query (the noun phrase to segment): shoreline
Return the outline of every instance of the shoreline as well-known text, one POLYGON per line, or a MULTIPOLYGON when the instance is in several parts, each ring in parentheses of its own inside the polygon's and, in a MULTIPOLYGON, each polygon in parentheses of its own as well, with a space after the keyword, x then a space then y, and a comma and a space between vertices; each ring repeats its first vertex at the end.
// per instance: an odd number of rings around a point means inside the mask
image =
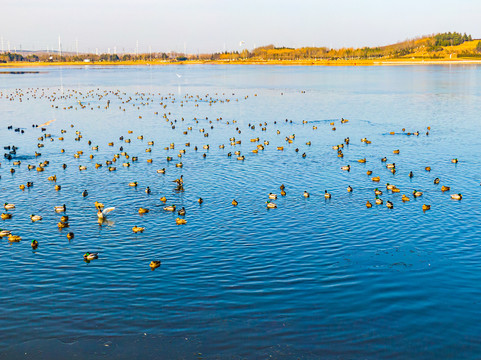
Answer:
POLYGON ((481 65, 481 59, 472 60, 466 59, 430 59, 426 60, 422 59, 394 59, 390 60, 307 60, 303 61, 287 60, 257 61, 222 61, 216 60, 214 61, 191 60, 179 62, 177 61, 125 61, 109 62, 110 61, 97 62, 20 62, 0 63, 0 68, 24 68, 37 67, 70 66, 76 67, 85 66, 160 66, 183 65, 254 65, 289 66, 373 66, 414 65, 481 65))

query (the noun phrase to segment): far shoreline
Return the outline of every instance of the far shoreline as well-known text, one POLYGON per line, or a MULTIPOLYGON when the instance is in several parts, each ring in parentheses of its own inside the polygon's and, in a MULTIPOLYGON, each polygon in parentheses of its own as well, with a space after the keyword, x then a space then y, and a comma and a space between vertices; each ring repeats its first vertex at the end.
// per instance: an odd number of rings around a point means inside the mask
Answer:
POLYGON ((250 65, 285 66, 382 66, 427 65, 481 65, 481 59, 471 60, 465 59, 392 59, 390 60, 304 60, 300 61, 292 60, 250 61, 224 61, 214 60, 210 61, 198 60, 176 61, 146 61, 142 60, 138 61, 121 61, 111 62, 107 61, 97 62, 18 62, 0 63, 0 68, 22 68, 41 67, 70 66, 74 67, 89 66, 160 66, 183 65, 250 65))

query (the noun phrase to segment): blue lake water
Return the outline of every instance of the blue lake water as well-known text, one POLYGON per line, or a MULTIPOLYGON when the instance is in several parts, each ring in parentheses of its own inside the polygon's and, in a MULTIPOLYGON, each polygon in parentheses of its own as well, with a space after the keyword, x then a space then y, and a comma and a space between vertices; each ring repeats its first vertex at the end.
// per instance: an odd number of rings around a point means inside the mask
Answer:
POLYGON ((1 158, 0 201, 16 204, 12 219, 0 220, 0 227, 22 237, 21 242, 0 239, 0 306, 0 358, 185 358, 189 359, 234 358, 474 358, 480 356, 481 279, 481 185, 481 66, 321 67, 231 66, 87 67, 72 68, 42 68, 38 74, 0 74, 0 146, 16 145, 18 149, 12 160, 1 158), (117 208, 101 226, 97 221, 95 200, 117 208), (185 208, 187 225, 176 225, 177 214, 164 211, 163 195, 169 204, 185 208), (58 230, 59 217, 53 206, 66 204, 70 228, 58 230), (384 204, 366 208, 366 201, 375 202, 374 188, 382 189, 384 204), (120 155, 110 173, 105 162, 121 152, 121 145, 130 158, 120 155), (269 192, 278 195, 276 210, 265 207, 269 192), (332 147, 350 138, 341 159, 332 147), (99 259, 86 263, 82 256, 87 251, 99 253, 99 259), (175 191, 174 180, 184 175, 184 192, 175 191), (385 156, 398 170, 393 175, 380 160, 385 156), (48 160, 44 173, 26 167, 48 160), (44 131, 31 125, 54 120, 44 131), (60 192, 46 178, 56 174, 60 192), (395 184, 402 192, 387 191, 385 183, 395 184), (162 266, 151 272, 150 261, 160 260, 162 266), (145 227, 144 233, 133 234, 133 225, 145 227), (42 215, 44 220, 32 223, 30 214, 42 215), (270 143, 257 153, 251 152, 266 140, 270 143), (31 181, 34 186, 22 191, 18 186, 31 181), (452 193, 462 193, 462 201, 451 200, 452 193), (138 215, 139 206, 150 209, 148 214, 138 215), (411 196, 414 189, 424 192, 418 199, 411 196), (30 245, 34 238, 40 244, 35 252, 30 245), (280 185, 285 184, 286 196, 280 196, 280 185), (422 204, 432 205, 430 211, 422 212, 422 204), (246 157, 244 161, 237 160, 236 150, 246 157), (341 166, 351 164, 351 171, 341 171, 341 166), (441 185, 451 186, 451 191, 441 192, 441 185), (324 198, 325 189, 333 195, 329 201, 324 198), (371 182, 373 175, 382 177, 379 183, 371 182), (74 231, 75 237, 69 241, 66 233, 74 231), (52 138, 37 140, 47 132, 52 138), (231 137, 242 142, 231 146, 231 137), (411 199, 402 203, 402 193, 411 199), (77 130, 83 137, 75 142, 77 130), (291 144, 285 139, 295 133, 291 144), (136 189, 127 185, 137 180, 136 189), (420 136, 406 135, 419 130, 420 136))

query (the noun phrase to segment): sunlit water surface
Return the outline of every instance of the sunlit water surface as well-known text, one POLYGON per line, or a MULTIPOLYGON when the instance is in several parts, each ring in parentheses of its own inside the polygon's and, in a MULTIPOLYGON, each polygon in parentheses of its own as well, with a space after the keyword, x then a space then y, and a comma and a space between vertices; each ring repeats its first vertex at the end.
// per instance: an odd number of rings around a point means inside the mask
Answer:
POLYGON ((212 66, 42 68, 38 74, 0 74, 0 144, 19 147, 13 160, 1 159, 1 201, 16 204, 12 219, 2 221, 1 227, 23 237, 19 244, 0 239, 0 306, 0 358, 169 358, 467 358, 481 354, 480 224, 481 170, 481 67, 474 66, 339 67, 212 66), (164 212, 160 196, 167 196, 167 203, 185 207, 187 225, 176 226, 176 214, 164 212), (98 225, 94 201, 117 207, 103 226, 98 225), (374 202, 374 187, 383 189, 382 200, 394 202, 393 210, 384 205, 366 209, 366 200, 374 202), (54 205, 66 204, 70 229, 57 230, 60 214, 53 212, 54 205), (116 172, 108 172, 106 164, 121 148, 139 161, 119 157, 116 172), (278 194, 277 209, 268 210, 265 203, 270 192, 278 194), (341 159, 331 147, 350 137, 341 159), (26 169, 46 159, 50 162, 43 173, 26 169), (173 180, 183 174, 185 192, 175 192, 173 180), (86 251, 99 252, 99 259, 87 263, 82 259, 86 251), (56 119, 44 133, 31 125, 56 119), (380 160, 385 155, 398 171, 393 175, 380 160), (393 194, 385 190, 385 183, 394 183, 402 192, 393 194), (245 162, 226 155, 239 149, 245 162), (372 182, 367 169, 382 178, 378 185, 372 182), (134 224, 147 228, 141 235, 131 232, 134 224), (151 272, 150 260, 161 260, 162 266, 151 272), (46 178, 56 174, 60 192, 46 178), (31 223, 30 214, 43 215, 43 221, 31 223), (463 193, 462 201, 450 200, 451 193, 463 193), (411 194, 415 188, 425 193, 415 200, 411 194), (150 208, 151 212, 140 217, 138 207, 150 208), (49 132, 55 141, 36 139, 49 132), (36 252, 29 245, 34 238, 40 243, 36 252), (268 139, 264 151, 251 151, 268 139), (35 184, 29 189, 18 189, 29 180, 35 184), (333 194, 331 200, 324 200, 324 189, 333 194), (402 203, 401 194, 409 195, 411 202, 402 203), (442 193, 441 185, 451 186, 451 192, 442 193), (349 163, 352 167, 350 173, 339 169, 349 163), (70 230, 76 234, 70 242, 65 236, 70 230), (284 183, 287 195, 280 196, 280 185, 284 183), (402 134, 406 132, 420 131, 419 137, 402 134), (423 213, 422 204, 431 204, 431 210, 423 213), (290 145, 285 138, 294 133, 296 137, 290 145), (230 137, 243 142, 231 147, 230 137), (79 149, 85 153, 78 159, 73 156, 79 149), (84 137, 75 142, 76 130, 84 137), (166 167, 166 175, 155 170, 166 167), (176 149, 164 150, 173 142, 176 149), (127 186, 137 180, 138 188, 127 186), (341 125, 341 116, 350 122, 341 125), (230 205, 234 197, 240 205, 230 205), (132 142, 119 141, 120 135, 132 142), (176 155, 185 148, 182 159, 176 155), (365 165, 356 161, 366 157, 365 165), (365 137, 373 144, 360 142, 365 137))

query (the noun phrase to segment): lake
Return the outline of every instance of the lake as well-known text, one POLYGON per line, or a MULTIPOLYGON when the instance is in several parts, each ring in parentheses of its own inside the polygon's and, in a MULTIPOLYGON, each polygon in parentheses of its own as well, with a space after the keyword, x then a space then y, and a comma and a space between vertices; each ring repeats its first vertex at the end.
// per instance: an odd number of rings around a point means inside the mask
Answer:
POLYGON ((0 143, 8 155, 16 145, 16 153, 0 161, 1 202, 15 204, 11 219, 1 220, 0 227, 22 237, 19 243, 0 238, 0 305, 0 359, 122 358, 208 359, 219 358, 331 359, 344 358, 476 358, 481 352, 480 298, 481 176, 481 66, 296 67, 284 66, 180 66, 58 67, 28 69, 39 73, 0 74, 0 143), (98 223, 95 200, 115 209, 104 223, 98 223), (176 225, 177 213, 163 210, 168 204, 186 208, 185 225, 176 225), (53 207, 65 204, 69 228, 57 229, 62 213, 56 213, 53 207), (277 194, 276 209, 267 209, 268 193, 277 194), (49 164, 40 172, 26 168, 47 160, 49 164), (383 205, 375 205, 374 188, 380 188, 383 205), (98 258, 86 263, 83 254, 98 251, 98 258), (180 192, 173 181, 183 174, 184 185, 180 192), (150 261, 161 260, 161 266, 151 271, 150 261), (387 191, 386 183, 396 185, 400 192, 387 191), (133 233, 132 226, 146 227, 144 233, 133 233), (43 216, 41 221, 31 222, 31 214, 43 216), (342 157, 331 147, 342 144, 342 157), (33 239, 39 241, 36 251, 30 246, 33 239), (385 166, 395 162, 395 174, 385 166), (20 190, 19 186, 29 182, 34 186, 20 190), (449 197, 461 192, 461 202, 449 197), (46 127, 32 127, 56 119, 46 127), (139 216, 139 207, 151 210, 139 216), (424 193, 415 199, 413 189, 424 193), (56 183, 46 179, 56 174, 56 183))

